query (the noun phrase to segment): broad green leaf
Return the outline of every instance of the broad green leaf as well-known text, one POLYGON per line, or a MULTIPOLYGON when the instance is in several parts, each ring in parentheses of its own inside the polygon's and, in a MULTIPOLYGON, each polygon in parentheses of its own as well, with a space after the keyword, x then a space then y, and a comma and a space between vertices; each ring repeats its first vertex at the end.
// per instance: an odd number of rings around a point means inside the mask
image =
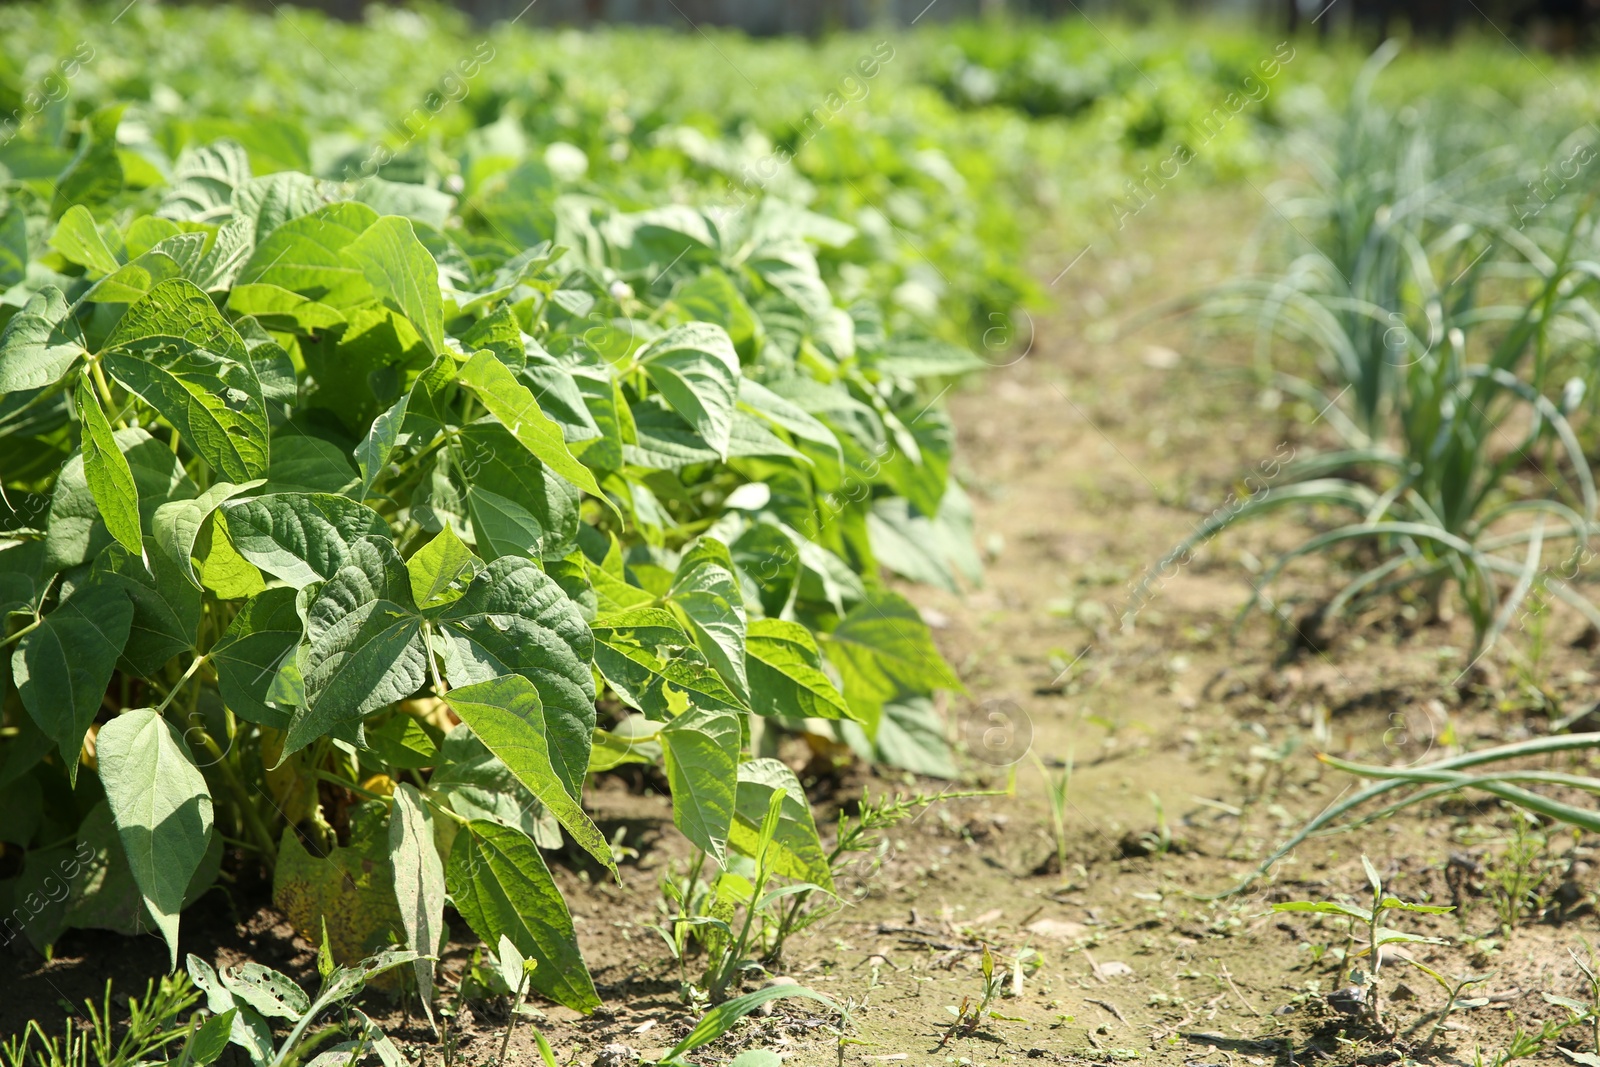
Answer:
POLYGON ((306 704, 297 711, 284 743, 285 756, 340 725, 354 725, 368 712, 411 695, 423 686, 427 678, 427 650, 421 634, 422 618, 415 607, 407 571, 391 541, 384 537, 365 537, 351 546, 348 561, 317 590, 306 611, 307 652, 302 670, 306 704))
POLYGON ((665 756, 665 767, 671 790, 674 823, 689 840, 713 857, 719 866, 725 865, 727 843, 734 812, 740 742, 740 722, 736 715, 727 711, 694 709, 678 716, 661 729, 659 737, 665 756))
POLYGON ((537 690, 531 682, 518 675, 509 675, 449 691, 449 706, 471 727, 476 735, 559 820, 576 842, 616 875, 616 865, 606 840, 574 798, 552 764, 547 723, 537 690))
POLYGON ((418 769, 437 765, 441 761, 438 747, 416 717, 401 712, 390 715, 379 727, 367 726, 364 730, 367 747, 385 763, 401 769, 418 769))
POLYGON ((114 273, 120 265, 97 228, 92 215, 85 207, 78 205, 69 209, 61 216, 49 245, 70 261, 99 274, 114 273))
POLYGON ((984 369, 988 365, 965 348, 933 338, 907 337, 896 336, 890 339, 882 352, 863 361, 871 368, 885 375, 911 378, 957 376, 984 369))
POLYGON ((685 694, 694 707, 705 709, 747 710, 745 705, 699 651, 674 614, 663 608, 640 607, 597 618, 593 624, 595 664, 607 682, 625 702, 659 722, 671 718, 667 689, 685 694))
POLYGON ((870 733, 874 732, 884 703, 901 694, 925 694, 941 688, 960 690, 964 687, 932 642, 931 632, 913 605, 897 594, 879 589, 871 592, 844 617, 833 631, 824 635, 823 650, 841 677, 844 696, 870 733))
POLYGON ((604 499, 591 472, 576 459, 568 448, 561 427, 542 412, 532 392, 515 378, 493 353, 486 350, 478 353, 461 369, 459 380, 476 394, 490 413, 532 454, 551 469, 593 496, 604 499))
POLYGON ((411 221, 390 214, 376 220, 342 250, 343 261, 358 267, 375 293, 411 321, 435 357, 444 351, 443 316, 438 267, 432 255, 416 236, 411 221))
POLYGON ((141 554, 130 553, 119 545, 110 546, 96 559, 91 573, 94 581, 121 588, 134 606, 132 625, 119 665, 124 670, 142 677, 156 677, 167 662, 180 653, 196 651, 202 611, 202 590, 185 581, 176 563, 156 548, 152 539, 141 554))
POLYGON ((268 702, 268 694, 280 666, 300 643, 304 626, 296 608, 296 590, 286 587, 275 587, 261 592, 252 597, 235 616, 225 633, 212 647, 210 654, 224 702, 239 718, 282 730, 290 724, 290 713, 268 702))
POLYGON ((156 410, 182 435, 182 440, 225 480, 243 482, 266 474, 269 462, 269 426, 264 397, 252 366, 180 342, 146 341, 132 343, 105 354, 105 368, 118 382, 156 410))
MULTIPOLYGON (((403 782, 396 788, 390 820, 389 849, 394 871, 396 895, 408 946, 420 956, 431 957, 437 953, 444 932, 445 881, 444 868, 435 845, 432 818, 420 794, 412 784, 403 782)), ((421 1000, 431 1026, 434 959, 421 957, 413 962, 421 1000)))
POLYGON ((153 519, 153 532, 156 545, 178 566, 185 577, 199 589, 202 583, 194 568, 193 557, 197 540, 206 521, 219 506, 232 498, 261 486, 265 482, 259 479, 240 484, 218 482, 194 499, 167 502, 156 508, 153 519))
POLYGON ((300 332, 309 333, 331 328, 346 323, 346 316, 339 310, 278 285, 259 282, 234 286, 229 293, 228 308, 240 315, 249 315, 265 321, 264 325, 286 326, 300 332))
POLYGON ((387 535, 388 526, 377 512, 346 497, 317 493, 283 493, 222 505, 232 543, 239 553, 254 565, 297 588, 334 576, 350 557, 354 543, 369 535, 387 535))
POLYGON ((108 530, 116 540, 135 554, 143 553, 138 492, 129 464, 118 445, 112 429, 93 386, 86 375, 80 377, 76 391, 76 401, 82 423, 82 447, 85 479, 108 530))
POLYGON ((331 204, 281 224, 262 240, 236 279, 236 284, 265 283, 286 289, 335 308, 345 308, 370 300, 373 294, 362 265, 345 259, 341 252, 378 219, 378 214, 364 204, 346 201, 331 204))
POLYGON ((205 292, 190 281, 180 279, 160 282, 123 314, 106 340, 104 348, 108 351, 145 341, 167 339, 186 342, 189 348, 201 349, 234 363, 248 364, 248 353, 242 338, 234 327, 225 320, 205 292))
POLYGON ((783 719, 852 719, 856 717, 838 689, 822 670, 819 651, 810 631, 797 623, 771 618, 750 621, 746 647, 752 708, 757 714, 783 719))
POLYGON ((101 780, 139 889, 169 948, 172 968, 177 966, 178 917, 189 881, 206 853, 212 831, 212 800, 205 782, 177 731, 151 709, 142 709, 121 714, 99 730, 96 749, 101 780))
POLYGON ((773 871, 785 877, 812 883, 831 893, 835 891, 831 870, 819 838, 805 792, 792 771, 778 759, 762 758, 739 764, 735 817, 730 830, 729 843, 736 851, 753 858, 759 850, 761 829, 775 790, 785 791, 774 836, 767 852, 767 861, 773 871))
POLYGON ((482 565, 482 561, 470 550, 450 528, 446 527, 427 544, 415 552, 406 564, 414 599, 423 612, 457 600, 482 565))
POLYGON ((243 600, 260 592, 266 587, 266 580, 261 571, 237 552, 230 538, 226 518, 221 512, 213 512, 212 521, 202 526, 194 548, 193 559, 197 562, 202 587, 223 601, 243 600))
POLYGON ((291 426, 279 431, 272 441, 272 454, 264 496, 279 493, 320 493, 343 496, 358 483, 358 475, 343 446, 321 436, 300 432, 298 427, 291 426))
MULTIPOLYGON (((468 819, 484 819, 523 831, 541 848, 560 849, 563 844, 560 824, 505 764, 487 748, 469 725, 462 723, 445 735, 429 785, 430 794, 445 801, 454 812, 468 819)), ((454 839, 455 822, 439 823, 441 848, 454 839)))
POLYGON ((729 552, 721 542, 709 537, 701 537, 685 554, 679 564, 669 592, 669 602, 694 636, 700 649, 739 698, 747 703, 750 693, 745 660, 747 618, 742 595, 729 552))
POLYGON ((206 1067, 220 1057, 229 1043, 237 1009, 230 1009, 203 1021, 194 1031, 186 1046, 188 1060, 200 1067, 206 1067))
POLYGON ((248 961, 235 967, 225 968, 219 975, 220 982, 233 996, 265 1017, 284 1019, 293 1022, 299 1021, 310 1008, 310 999, 299 985, 282 973, 253 961, 248 961))
POLYGON ((945 736, 945 724, 930 699, 923 696, 903 696, 884 704, 875 739, 869 742, 862 732, 846 730, 846 737, 864 758, 933 778, 954 779, 959 774, 945 736))
MULTIPOLYGON (((78 826, 76 855, 83 865, 71 882, 65 922, 70 929, 108 929, 127 936, 150 933, 157 928, 143 901, 108 803, 102 800, 91 807, 78 826)), ((188 908, 215 885, 222 859, 223 843, 219 835, 213 835, 206 852, 185 890, 184 907, 188 908)))
POLYGON ((60 290, 53 286, 44 286, 6 324, 0 335, 0 394, 43 388, 55 383, 65 376, 79 357, 87 354, 82 335, 75 320, 70 317, 68 302, 60 290))
POLYGON ((723 327, 708 323, 693 322, 677 325, 640 352, 639 361, 649 378, 674 410, 680 414, 721 458, 728 458, 734 412, 739 393, 740 365, 731 340, 723 327))
POLYGON ((534 684, 543 705, 551 764, 573 799, 580 798, 595 721, 592 636, 575 603, 530 560, 506 557, 493 561, 474 578, 460 598, 430 613, 446 644, 446 670, 455 689, 516 673, 534 684))
POLYGON ((458 832, 447 869, 447 882, 452 902, 474 932, 488 944, 497 944, 501 935, 507 936, 524 956, 539 962, 529 981, 532 987, 556 1002, 580 1012, 591 1012, 601 1004, 579 949, 569 911, 536 847, 520 831, 476 819, 458 832))
POLYGON ((825 424, 796 404, 750 378, 742 378, 739 385, 739 402, 762 419, 791 433, 797 438, 823 446, 839 453, 841 447, 837 437, 825 424))
POLYGON ((24 706, 43 732, 56 741, 69 777, 75 782, 83 738, 101 708, 103 699, 130 632, 134 606, 120 589, 98 583, 77 587, 73 595, 44 617, 39 627, 22 638, 13 652, 11 662, 13 681, 24 706))
POLYGON ((488 560, 504 555, 526 555, 544 559, 558 559, 572 552, 580 528, 582 495, 574 485, 520 446, 508 429, 494 422, 481 421, 460 430, 459 466, 468 481, 466 501, 480 552, 488 560))

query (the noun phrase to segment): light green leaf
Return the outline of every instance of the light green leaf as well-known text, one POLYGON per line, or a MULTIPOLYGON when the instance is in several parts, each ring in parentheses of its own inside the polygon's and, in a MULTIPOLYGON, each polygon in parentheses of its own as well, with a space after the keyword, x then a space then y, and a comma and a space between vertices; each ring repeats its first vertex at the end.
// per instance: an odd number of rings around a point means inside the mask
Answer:
POLYGON ((190 880, 206 853, 212 831, 212 800, 205 782, 177 731, 153 710, 143 709, 124 713, 102 727, 96 740, 99 774, 137 884, 168 945, 173 969, 177 964, 178 915, 190 880))
MULTIPOLYGON (((444 868, 435 845, 432 818, 420 794, 412 784, 403 782, 396 788, 390 820, 389 851, 394 871, 396 895, 408 946, 422 957, 436 955, 445 927, 443 916, 446 890, 444 868)), ((414 964, 420 998, 431 1026, 434 959, 418 958, 414 964)))
POLYGON ((722 677, 710 666, 674 614, 663 608, 639 607, 597 618, 593 626, 595 663, 608 684, 627 703, 659 722, 671 718, 667 688, 685 694, 693 706, 704 709, 748 710, 743 701, 729 689, 722 677))
POLYGON ((357 447, 354 454, 361 474, 360 498, 365 499, 372 486, 385 467, 400 436, 408 405, 409 394, 403 394, 392 406, 374 420, 367 435, 357 447))
POLYGON ((764 716, 792 719, 852 719, 856 717, 838 689, 822 670, 819 651, 810 631, 798 623, 769 618, 750 621, 746 648, 753 711, 764 716))
POLYGON ((311 333, 341 325, 347 321, 345 315, 335 308, 277 285, 258 282, 233 286, 229 294, 228 309, 240 315, 247 315, 266 320, 282 320, 263 324, 273 326, 287 325, 298 332, 311 333))
POLYGON ((805 792, 793 772, 778 759, 762 758, 739 764, 735 817, 730 830, 729 843, 737 851, 753 858, 759 850, 761 828, 775 791, 781 789, 785 792, 775 833, 767 853, 767 862, 775 872, 786 877, 816 884, 830 893, 835 891, 831 870, 819 838, 805 792))
POLYGON ((713 857, 719 866, 725 865, 727 843, 734 812, 738 762, 741 738, 739 718, 728 711, 693 709, 675 718, 660 731, 659 738, 665 754, 665 767, 671 789, 674 823, 689 840, 713 857))
POLYGON ((856 605, 823 641, 824 652, 841 677, 843 693, 871 735, 875 730, 884 703, 901 694, 926 694, 940 688, 960 690, 964 687, 932 642, 931 632, 913 605, 898 594, 875 589, 856 605))
POLYGON ((411 695, 423 686, 427 678, 427 650, 421 634, 422 619, 413 602, 408 574, 392 542, 385 537, 366 537, 352 544, 347 562, 315 593, 306 612, 307 653, 303 667, 305 705, 297 711, 285 738, 284 755, 291 754, 335 727, 357 723, 368 712, 411 695))
POLYGON ((0 334, 0 394, 43 388, 55 383, 65 376, 79 357, 87 354, 81 331, 69 314, 69 306, 62 292, 54 286, 46 286, 27 300, 25 306, 9 320, 0 334))
POLYGON ((286 289, 335 308, 346 308, 372 300, 373 293, 361 264, 347 260, 341 253, 378 219, 378 214, 364 204, 345 201, 334 203, 281 224, 262 240, 236 279, 236 284, 265 283, 286 289))
POLYGON ((349 558, 354 544, 366 535, 387 535, 388 526, 377 512, 346 497, 319 493, 279 493, 222 506, 233 545, 245 559, 296 588, 333 577, 349 558))
POLYGON ((136 555, 143 552, 138 492, 129 464, 118 445, 111 427, 88 376, 80 377, 75 397, 82 424, 82 446, 85 478, 108 530, 114 538, 136 555))
POLYGON ((720 457, 727 458, 740 382, 740 365, 731 340, 724 328, 708 323, 694 322, 677 325, 638 354, 640 363, 654 385, 675 411, 682 416, 720 457))
POLYGON ((531 986, 556 1002, 580 1012, 591 1012, 601 1004, 579 949, 569 911, 536 847, 520 831, 476 819, 458 832, 447 869, 447 882, 452 902, 474 932, 488 944, 497 944, 501 935, 507 936, 524 956, 539 961, 530 979, 531 986))
POLYGON ((668 597, 669 603, 694 636, 700 649, 739 698, 748 703, 750 693, 745 661, 747 618, 741 591, 727 547, 713 538, 701 537, 680 560, 668 597))
POLYGON ((410 220, 389 214, 376 220, 341 251, 342 260, 360 269, 369 285, 378 296, 409 319, 435 356, 444 351, 443 314, 438 267, 433 257, 417 238, 410 220))
POLYGON ((51 246, 69 261, 87 268, 94 273, 107 274, 115 272, 120 265, 96 226, 92 214, 84 206, 78 205, 67 210, 62 216, 49 242, 51 246))
POLYGON ((461 369, 459 380, 476 394, 490 413, 497 418, 522 446, 554 471, 588 493, 604 500, 592 473, 573 456, 566 443, 561 427, 542 412, 532 392, 515 378, 493 353, 486 350, 478 353, 461 369))
POLYGON ((406 564, 415 601, 421 610, 425 611, 451 602, 459 598, 465 586, 476 574, 483 562, 447 527, 416 552, 406 564))
POLYGON ((182 436, 183 441, 225 480, 240 482, 266 475, 269 462, 269 424, 260 384, 249 362, 237 362, 182 342, 150 340, 127 344, 104 355, 105 368, 117 381, 163 416, 182 436))
POLYGON ((509 675, 449 691, 449 706, 470 726, 478 737, 559 820, 578 844, 616 875, 615 861, 606 840, 574 798, 552 764, 547 723, 539 695, 532 682, 518 675, 509 675))
POLYGON ((592 636, 576 604, 531 560, 506 557, 491 562, 470 584, 462 597, 430 613, 446 643, 446 669, 452 686, 458 688, 516 673, 533 683, 542 702, 551 763, 572 798, 579 800, 595 723, 592 636))
POLYGON ((532 556, 546 560, 565 557, 575 546, 581 520, 582 492, 521 446, 506 427, 490 421, 480 421, 460 430, 459 468, 471 475, 466 498, 480 554, 490 559, 505 555, 532 556))
POLYGON ((261 486, 265 481, 259 479, 240 484, 218 482, 194 499, 167 502, 156 508, 153 521, 154 542, 176 564, 187 579, 198 588, 202 581, 195 570, 192 558, 197 540, 206 521, 219 506, 232 498, 261 486))
POLYGON ((119 658, 127 642, 133 619, 133 606, 122 590, 102 584, 87 584, 76 589, 72 596, 44 617, 39 627, 22 638, 13 653, 11 664, 13 680, 24 706, 43 732, 56 741, 70 779, 75 782, 83 739, 99 710, 119 658))
POLYGON ((415 716, 398 711, 390 715, 379 727, 366 726, 364 731, 367 748, 376 754, 380 760, 394 767, 404 769, 418 769, 437 765, 440 761, 439 748, 415 716))

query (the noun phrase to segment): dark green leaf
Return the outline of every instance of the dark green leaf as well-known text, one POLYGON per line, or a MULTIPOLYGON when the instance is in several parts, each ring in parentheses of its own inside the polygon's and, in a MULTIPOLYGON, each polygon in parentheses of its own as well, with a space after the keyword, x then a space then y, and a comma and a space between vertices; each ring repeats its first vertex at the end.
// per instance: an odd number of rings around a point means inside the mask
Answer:
POLYGON ((538 961, 530 980, 532 987, 562 1005, 587 1014, 601 1005, 578 946, 569 911, 535 846, 519 831, 484 821, 473 821, 458 833, 446 873, 452 902, 474 932, 485 942, 494 946, 504 934, 525 957, 538 961))
POLYGON ((345 497, 330 494, 282 493, 222 506, 234 546, 246 560, 299 589, 318 580, 332 578, 350 557, 353 545, 367 535, 387 535, 388 528, 382 517, 368 507, 345 497))
POLYGON ((84 585, 44 618, 40 626, 21 639, 12 655, 12 676, 22 702, 41 729, 57 743, 70 778, 75 781, 84 736, 97 715, 118 660, 128 640, 134 612, 133 606, 121 589, 100 584, 84 585))
POLYGON ((452 686, 457 688, 511 674, 520 675, 533 683, 543 704, 551 762, 572 798, 579 799, 595 722, 592 636, 577 607, 553 580, 527 559, 504 557, 489 564, 469 585, 464 595, 432 614, 447 644, 446 667, 452 686))

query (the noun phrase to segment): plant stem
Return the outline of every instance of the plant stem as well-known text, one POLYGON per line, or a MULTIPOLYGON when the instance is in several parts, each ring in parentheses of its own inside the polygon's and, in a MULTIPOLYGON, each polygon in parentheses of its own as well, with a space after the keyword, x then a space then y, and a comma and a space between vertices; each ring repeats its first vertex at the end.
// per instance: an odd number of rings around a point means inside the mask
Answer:
POLYGON ((43 620, 42 616, 36 618, 33 622, 12 634, 0 640, 0 649, 13 642, 18 640, 41 625, 43 620))
POLYGON ((213 766, 217 767, 240 809, 246 826, 266 860, 269 868, 275 867, 277 855, 274 841, 242 780, 233 766, 228 761, 225 754, 207 731, 202 728, 197 730, 202 746, 213 759, 213 766))
POLYGON ((503 1065, 509 1046, 509 1042, 517 1020, 517 1011, 521 1004, 529 982, 530 976, 525 969, 512 1004, 506 1032, 499 1055, 498 1062, 503 1065))
POLYGON ((169 691, 159 706, 155 709, 157 716, 162 715, 184 686, 200 669, 209 657, 203 654, 195 657, 185 672, 169 691))

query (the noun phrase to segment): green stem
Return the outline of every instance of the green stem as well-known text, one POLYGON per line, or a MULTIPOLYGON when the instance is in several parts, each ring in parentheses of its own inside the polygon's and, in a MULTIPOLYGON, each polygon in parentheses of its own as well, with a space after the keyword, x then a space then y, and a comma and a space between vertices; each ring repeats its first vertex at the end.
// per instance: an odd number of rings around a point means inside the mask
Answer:
POLYGON ((246 826, 266 860, 269 868, 275 867, 277 855, 275 844, 243 781, 215 740, 205 729, 198 729, 198 733, 202 746, 212 758, 240 809, 246 826))
POLYGON ((160 705, 156 709, 157 716, 162 715, 185 685, 200 669, 209 657, 205 655, 198 655, 191 663, 187 670, 167 694, 160 705))
POLYGON ((41 625, 43 620, 42 616, 37 618, 31 623, 0 641, 0 649, 18 640, 41 625))

